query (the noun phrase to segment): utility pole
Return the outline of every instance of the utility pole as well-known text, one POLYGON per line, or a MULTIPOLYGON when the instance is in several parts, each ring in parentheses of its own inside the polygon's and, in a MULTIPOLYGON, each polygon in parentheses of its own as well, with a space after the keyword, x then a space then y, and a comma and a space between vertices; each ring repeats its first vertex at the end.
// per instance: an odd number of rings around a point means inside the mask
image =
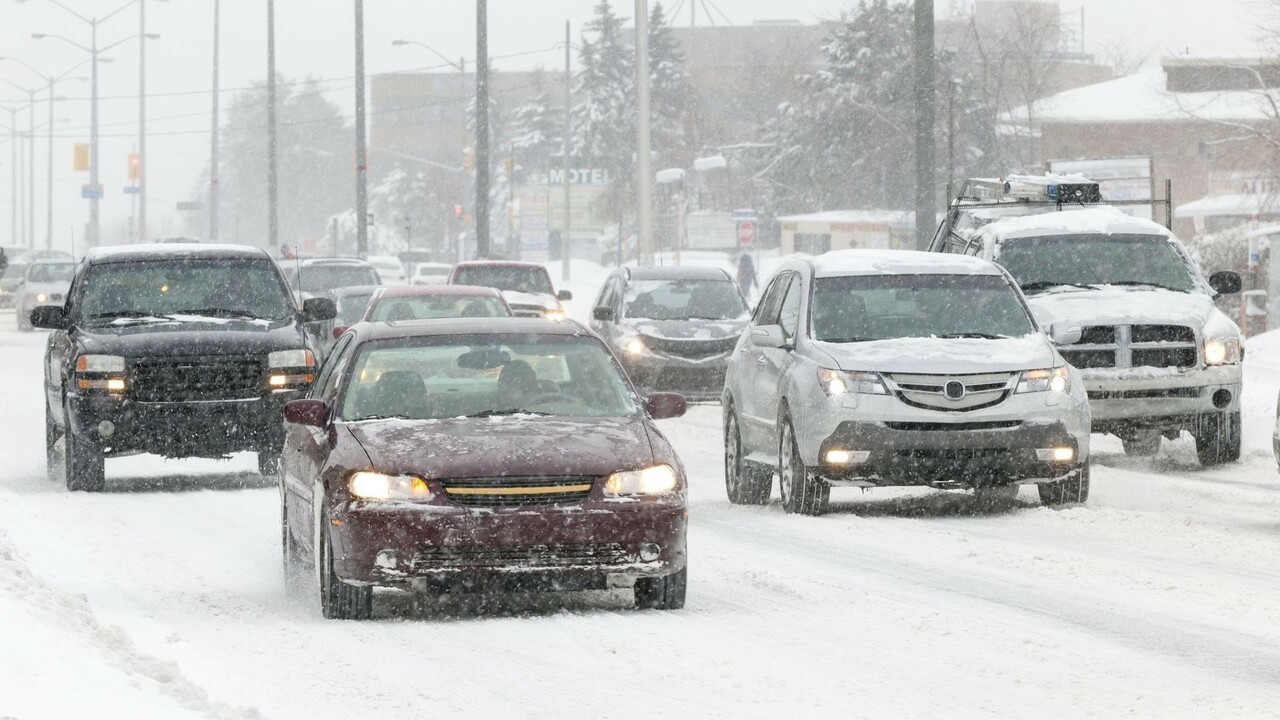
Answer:
POLYGON ((365 120, 365 80, 364 57, 363 0, 355 0, 356 66, 355 74, 356 110, 355 124, 356 140, 356 201, 357 255, 361 258, 368 257, 368 209, 367 186, 367 154, 365 120))
POLYGON ((648 0, 635 0, 635 20, 637 127, 637 158, 636 167, 639 265, 653 265, 654 249, 652 227, 652 193, 653 175, 651 165, 649 44, 648 33, 648 0))
POLYGON ((934 143, 936 108, 934 37, 934 0, 914 0, 914 86, 916 125, 915 143, 916 161, 915 194, 915 223, 918 249, 926 249, 933 235, 937 212, 934 186, 936 161, 934 143))
POLYGON ((85 243, 87 248, 97 247, 100 235, 100 206, 99 157, 98 85, 99 64, 97 45, 97 31, 98 21, 95 17, 91 22, 91 112, 90 173, 90 187, 91 185, 89 227, 85 243))
POLYGON ((18 176, 18 136, 16 126, 18 108, 10 108, 10 126, 11 166, 11 242, 18 238, 19 201, 18 194, 19 181, 18 176))
POLYGON ((139 0, 140 20, 139 54, 140 59, 139 96, 139 131, 137 177, 138 194, 137 198, 138 208, 136 241, 145 243, 147 236, 147 192, 146 171, 147 159, 146 136, 146 12, 147 0, 139 0))
POLYGON ((475 175, 476 185, 475 220, 477 258, 488 259, 491 253, 489 206, 490 173, 489 122, 489 61, 487 47, 487 0, 477 0, 477 49, 475 175))
POLYGON ((48 129, 47 148, 46 223, 45 246, 46 250, 52 249, 53 219, 53 170, 54 102, 56 79, 50 77, 48 85, 48 129))
POLYGON ((564 219, 561 242, 561 282, 568 282, 570 278, 571 214, 571 146, 572 124, 572 81, 571 58, 571 22, 565 21, 565 64, 564 87, 564 121, 562 163, 563 169, 564 219))
POLYGON ((272 250, 278 249, 279 245, 278 239, 277 144, 275 57, 274 0, 267 0, 268 66, 267 90, 268 96, 268 179, 268 247, 272 250))
POLYGON ((208 235, 210 242, 217 242, 219 227, 219 155, 220 111, 219 107, 220 83, 219 75, 220 31, 220 0, 214 0, 213 45, 212 94, 210 158, 210 184, 208 205, 209 221, 208 235))
MULTIPOLYGON (((35 109, 36 105, 35 96, 35 90, 28 90, 29 123, 28 146, 28 223, 26 244, 29 249, 35 249, 35 174, 34 170, 36 161, 35 150, 35 109)), ((52 125, 48 131, 52 134, 52 125)))

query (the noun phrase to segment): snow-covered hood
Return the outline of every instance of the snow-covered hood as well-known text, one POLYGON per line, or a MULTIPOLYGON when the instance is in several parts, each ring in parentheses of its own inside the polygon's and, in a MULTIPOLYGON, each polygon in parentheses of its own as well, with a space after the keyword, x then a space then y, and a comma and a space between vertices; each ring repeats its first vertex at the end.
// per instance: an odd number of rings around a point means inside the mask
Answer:
POLYGON ((692 340, 714 340, 740 337, 748 321, 748 317, 744 315, 741 319, 723 320, 692 319, 688 320, 656 320, 641 318, 628 319, 624 321, 638 334, 661 339, 692 340))
POLYGON ((1031 295, 1026 299, 1040 325, 1047 328, 1056 323, 1096 326, 1142 324, 1164 324, 1183 325, 1206 331, 1227 333, 1236 326, 1218 310, 1209 296, 1201 293, 1185 293, 1160 289, 1108 287, 1096 290, 1068 290, 1031 295))
POLYGON ((352 422, 346 425, 378 471, 392 474, 415 473, 430 478, 521 476, 604 476, 618 471, 642 468, 653 463, 653 452, 643 418, 555 418, 511 416, 487 418, 456 418, 436 420, 385 420, 352 422))
POLYGON ((1057 356, 1046 337, 1040 334, 1031 334, 1023 337, 1003 339, 966 339, 904 338, 852 343, 813 342, 814 346, 831 357, 842 370, 919 374, 970 374, 1048 368, 1057 365, 1057 356))
POLYGON ((120 355, 130 357, 204 356, 266 354, 274 351, 307 347, 300 327, 291 320, 273 322, 264 320, 246 321, 210 318, 181 321, 112 323, 84 326, 75 331, 75 338, 83 353, 120 355))
POLYGON ((549 304, 555 307, 559 307, 559 300, 553 295, 545 293, 529 293, 503 290, 501 293, 509 306, 523 305, 536 306, 544 308, 549 304))

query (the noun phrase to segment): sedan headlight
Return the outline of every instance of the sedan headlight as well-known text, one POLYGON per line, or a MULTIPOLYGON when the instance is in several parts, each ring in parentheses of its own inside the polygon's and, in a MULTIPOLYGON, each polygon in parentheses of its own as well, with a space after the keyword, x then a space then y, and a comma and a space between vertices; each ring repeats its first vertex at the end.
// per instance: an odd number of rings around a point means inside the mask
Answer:
POLYGON ((1069 372, 1065 367, 1049 369, 1031 370, 1023 372, 1015 389, 1015 393, 1049 392, 1060 393, 1067 393, 1070 388, 1070 379, 1069 372))
POLYGON ((1206 339, 1204 343, 1204 357, 1206 365, 1222 365, 1239 363, 1242 359, 1242 346, 1239 337, 1231 338, 1214 338, 1206 339))
POLYGON ((825 393, 829 396, 843 395, 848 393, 878 395, 888 395, 888 390, 878 374, 866 372, 851 372, 819 368, 818 373, 818 379, 825 393))
POLYGON ((674 468, 664 464, 633 471, 618 472, 609 476, 604 487, 604 494, 611 497, 661 494, 671 492, 677 488, 678 483, 674 468))
POLYGON ((367 500, 426 500, 430 498, 430 489, 425 479, 416 476, 390 475, 374 472, 363 471, 352 474, 348 481, 348 488, 355 497, 367 500))

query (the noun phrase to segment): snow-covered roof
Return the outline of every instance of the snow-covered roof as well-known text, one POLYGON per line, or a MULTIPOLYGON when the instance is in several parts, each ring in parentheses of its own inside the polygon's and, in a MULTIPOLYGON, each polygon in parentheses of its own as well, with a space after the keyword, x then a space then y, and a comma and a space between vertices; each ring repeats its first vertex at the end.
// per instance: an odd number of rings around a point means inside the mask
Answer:
POLYGON ((1173 237, 1167 228, 1149 220, 1129 216, 1111 205, 1077 209, 1070 212, 1052 212, 1033 215, 1000 219, 981 229, 980 233, 989 238, 1004 239, 1052 235, 1141 234, 1154 234, 1173 237))
POLYGON ((1239 217, 1250 217, 1256 215, 1271 215, 1280 214, 1280 199, 1270 195, 1259 194, 1231 193, 1229 194, 1209 195, 1198 200, 1176 206, 1175 217, 1182 218, 1234 216, 1239 217))
POLYGON ((976 257, 954 254, 899 250, 879 250, 853 249, 828 252, 810 259, 818 276, 832 276, 856 274, 969 274, 1000 275, 1000 271, 994 264, 976 257))
POLYGON ((821 212, 783 216, 776 218, 781 223, 822 223, 845 224, 873 224, 896 225, 906 227, 915 227, 915 213, 910 211, 878 210, 834 210, 821 212))
MULTIPOLYGON (((1141 122, 1198 119, 1226 121, 1253 121, 1271 119, 1266 96, 1258 91, 1174 92, 1166 90, 1166 80, 1162 67, 1155 66, 1127 76, 1058 93, 1036 102, 1029 113, 1025 105, 1004 115, 1003 120, 1025 126, 1030 116, 1036 125, 1055 123, 1141 122)), ((1271 91, 1279 97, 1280 92, 1271 91)))

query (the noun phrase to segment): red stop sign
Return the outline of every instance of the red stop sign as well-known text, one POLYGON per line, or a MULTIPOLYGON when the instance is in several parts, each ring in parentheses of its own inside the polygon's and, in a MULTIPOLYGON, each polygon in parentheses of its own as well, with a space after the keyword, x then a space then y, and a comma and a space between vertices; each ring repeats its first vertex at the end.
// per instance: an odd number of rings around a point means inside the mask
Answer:
POLYGON ((737 237, 740 245, 753 245, 756 232, 755 222, 750 220, 738 221, 737 228, 737 237))

